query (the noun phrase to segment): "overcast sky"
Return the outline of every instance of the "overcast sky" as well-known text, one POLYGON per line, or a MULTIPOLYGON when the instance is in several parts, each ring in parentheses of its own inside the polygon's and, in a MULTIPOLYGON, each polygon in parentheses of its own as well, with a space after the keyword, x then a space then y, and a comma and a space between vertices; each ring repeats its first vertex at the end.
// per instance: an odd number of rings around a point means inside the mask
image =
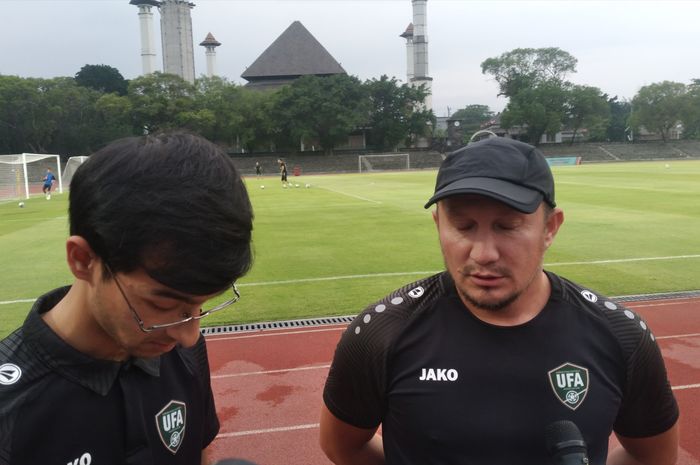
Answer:
MULTIPOLYGON (((481 73, 480 62, 516 48, 560 47, 578 59, 577 72, 568 78, 575 83, 599 87, 603 92, 630 100, 642 86, 665 80, 687 83, 700 76, 700 0, 672 1, 583 1, 427 0, 427 27, 429 51, 429 74, 433 79, 433 109, 439 117, 473 103, 486 105, 499 112, 508 101, 498 96, 496 83, 481 73)), ((205 49, 198 45, 210 31, 222 45, 217 48, 218 74, 236 83, 246 82, 239 75, 294 21, 298 19, 347 71, 363 80, 388 75, 406 81, 405 40, 399 36, 412 20, 411 0, 193 0, 196 5, 192 11, 196 75, 206 73, 205 49)), ((141 74, 140 41, 138 9, 126 0, 0 0, 0 74, 27 77, 73 76, 84 64, 104 64, 117 68, 127 80, 141 74)), ((162 68, 159 16, 154 15, 158 67, 162 68)))

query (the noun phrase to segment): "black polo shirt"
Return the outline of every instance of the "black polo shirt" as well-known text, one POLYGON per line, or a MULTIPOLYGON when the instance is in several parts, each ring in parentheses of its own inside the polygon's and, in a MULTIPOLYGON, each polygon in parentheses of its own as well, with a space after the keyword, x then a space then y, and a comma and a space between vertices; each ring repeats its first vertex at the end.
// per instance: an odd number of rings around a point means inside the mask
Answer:
POLYGON ((22 327, 0 342, 0 465, 45 465, 176 464, 191 465, 200 463, 202 450, 214 440, 219 428, 211 387, 206 348, 203 336, 193 348, 185 349, 179 347, 157 358, 114 362, 94 359, 72 348, 50 329, 41 318, 42 313, 52 308, 69 290, 65 287, 48 293, 37 300, 22 327))

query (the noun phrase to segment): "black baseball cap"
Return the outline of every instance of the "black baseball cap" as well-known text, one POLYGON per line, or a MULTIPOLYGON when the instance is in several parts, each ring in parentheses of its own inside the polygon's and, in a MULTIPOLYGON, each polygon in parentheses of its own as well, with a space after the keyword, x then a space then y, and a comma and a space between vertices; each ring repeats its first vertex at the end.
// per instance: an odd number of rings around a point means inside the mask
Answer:
POLYGON ((450 196, 469 193, 483 195, 502 202, 523 213, 534 213, 542 201, 555 208, 554 181, 550 168, 543 154, 536 148, 528 144, 508 138, 492 137, 466 146, 449 154, 442 163, 438 172, 434 194, 425 205, 425 209, 440 200, 450 196))

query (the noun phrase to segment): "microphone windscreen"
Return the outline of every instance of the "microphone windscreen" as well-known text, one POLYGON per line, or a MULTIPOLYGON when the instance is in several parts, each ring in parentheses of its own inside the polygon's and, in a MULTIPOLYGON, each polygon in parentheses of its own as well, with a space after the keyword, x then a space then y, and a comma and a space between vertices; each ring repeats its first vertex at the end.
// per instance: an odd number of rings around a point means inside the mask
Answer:
POLYGON ((559 420, 548 425, 545 430, 545 438, 547 451, 552 454, 564 448, 573 446, 584 447, 586 446, 582 435, 578 427, 572 421, 566 420, 559 420))

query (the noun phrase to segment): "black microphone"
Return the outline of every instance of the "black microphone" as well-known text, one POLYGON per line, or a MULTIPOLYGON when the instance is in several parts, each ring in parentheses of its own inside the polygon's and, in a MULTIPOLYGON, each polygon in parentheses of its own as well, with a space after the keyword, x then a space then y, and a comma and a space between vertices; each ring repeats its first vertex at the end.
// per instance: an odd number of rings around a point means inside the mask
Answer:
POLYGON ((579 429, 573 422, 566 420, 562 420, 551 423, 545 428, 545 438, 547 451, 552 460, 551 465, 588 465, 589 463, 586 444, 579 429))

